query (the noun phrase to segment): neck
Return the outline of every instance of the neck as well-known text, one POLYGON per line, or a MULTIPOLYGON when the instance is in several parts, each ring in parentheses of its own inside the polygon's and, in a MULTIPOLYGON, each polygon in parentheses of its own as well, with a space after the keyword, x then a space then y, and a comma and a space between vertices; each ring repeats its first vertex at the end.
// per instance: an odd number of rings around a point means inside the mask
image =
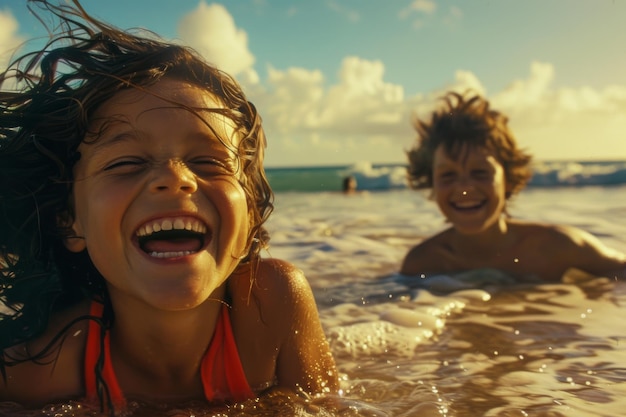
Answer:
POLYGON ((192 378, 198 373, 200 363, 213 335, 225 296, 225 285, 221 285, 205 302, 189 310, 177 311, 168 311, 159 309, 127 297, 112 295, 111 299, 115 313, 115 320, 111 330, 111 353, 114 362, 128 364, 137 371, 158 380, 176 381, 192 378))
POLYGON ((492 225, 486 229, 477 233, 465 233, 455 230, 451 241, 454 247, 461 253, 471 254, 474 253, 485 253, 485 251, 497 250, 505 246, 509 237, 506 219, 503 215, 492 225))

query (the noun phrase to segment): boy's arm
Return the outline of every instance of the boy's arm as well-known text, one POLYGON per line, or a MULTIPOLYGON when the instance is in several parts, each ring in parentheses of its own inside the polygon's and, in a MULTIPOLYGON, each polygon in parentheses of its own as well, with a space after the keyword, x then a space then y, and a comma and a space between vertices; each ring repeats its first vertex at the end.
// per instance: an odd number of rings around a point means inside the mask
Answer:
POLYGON ((623 253, 607 246, 596 237, 589 233, 580 229, 572 227, 564 227, 560 229, 568 238, 573 248, 567 254, 568 260, 573 267, 594 275, 618 279, 626 279, 626 255, 623 253))

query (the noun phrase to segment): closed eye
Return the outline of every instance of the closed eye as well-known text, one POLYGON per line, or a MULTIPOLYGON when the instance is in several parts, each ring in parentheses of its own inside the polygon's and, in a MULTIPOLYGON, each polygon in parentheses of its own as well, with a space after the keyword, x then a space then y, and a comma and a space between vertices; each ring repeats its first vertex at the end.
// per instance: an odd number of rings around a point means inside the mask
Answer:
POLYGON ((208 157, 204 157, 200 158, 196 158, 189 161, 189 165, 196 171, 207 174, 223 174, 233 174, 235 170, 234 169, 234 161, 229 159, 230 160, 223 160, 218 158, 208 157))
POLYGON ((471 171, 472 176, 477 179, 487 179, 491 177, 491 173, 489 170, 483 169, 476 169, 471 171))
POLYGON ((456 173, 453 171, 445 171, 438 173, 437 177, 440 181, 444 182, 448 182, 453 181, 456 177, 456 173))
POLYGON ((147 161, 137 158, 130 158, 126 159, 116 160, 108 164, 104 167, 104 171, 109 171, 119 169, 131 168, 135 168, 143 165, 147 161))

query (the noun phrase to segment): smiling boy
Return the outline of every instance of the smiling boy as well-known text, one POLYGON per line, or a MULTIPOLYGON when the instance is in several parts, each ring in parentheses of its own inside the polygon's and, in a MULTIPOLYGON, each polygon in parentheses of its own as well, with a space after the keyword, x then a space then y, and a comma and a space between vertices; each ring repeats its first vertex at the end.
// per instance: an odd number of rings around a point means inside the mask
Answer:
POLYGON ((516 141, 507 124, 509 120, 503 114, 490 108, 489 102, 479 96, 468 97, 452 92, 444 97, 445 106, 433 113, 430 120, 416 120, 414 125, 419 137, 417 145, 408 152, 410 185, 415 189, 431 189, 431 196, 450 225, 447 229, 421 242, 410 250, 404 259, 400 272, 404 275, 452 274, 473 269, 490 268, 499 270, 519 279, 559 281, 568 269, 573 268, 598 276, 621 277, 626 275, 626 256, 605 246, 591 234, 571 226, 543 224, 513 219, 507 214, 507 200, 524 188, 531 176, 529 165, 532 157, 518 148, 516 141))

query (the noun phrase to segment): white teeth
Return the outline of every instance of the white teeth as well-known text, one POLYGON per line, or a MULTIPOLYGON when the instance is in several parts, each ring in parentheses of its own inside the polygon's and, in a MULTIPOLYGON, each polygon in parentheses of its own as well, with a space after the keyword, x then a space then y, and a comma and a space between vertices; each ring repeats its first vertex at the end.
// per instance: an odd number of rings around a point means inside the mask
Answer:
POLYGON ((146 224, 139 228, 136 233, 138 237, 147 236, 163 230, 187 230, 199 233, 206 233, 206 227, 200 220, 192 218, 171 218, 154 221, 146 224))
POLYGON ((464 202, 460 202, 456 203, 457 208, 458 207, 465 208, 477 206, 481 203, 477 201, 466 201, 464 202))
POLYGON ((470 201, 461 201, 453 202, 452 204, 455 208, 460 209, 471 209, 480 207, 484 203, 481 201, 476 200, 472 200, 470 201))
POLYGON ((151 252, 149 255, 153 257, 160 258, 173 258, 185 256, 195 253, 195 251, 179 251, 177 252, 151 252))

